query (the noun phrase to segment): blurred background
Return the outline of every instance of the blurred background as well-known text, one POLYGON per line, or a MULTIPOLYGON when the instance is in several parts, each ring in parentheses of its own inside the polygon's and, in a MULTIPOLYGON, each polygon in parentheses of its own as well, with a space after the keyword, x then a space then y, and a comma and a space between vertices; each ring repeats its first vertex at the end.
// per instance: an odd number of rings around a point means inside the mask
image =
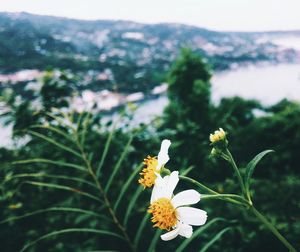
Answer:
MULTIPOLYGON (((255 173, 253 188, 255 203, 290 241, 299 247, 300 227, 300 156, 300 34, 299 1, 259 0, 161 1, 114 0, 110 1, 81 0, 71 1, 0 0, 0 138, 1 220, 54 206, 82 206, 93 209, 97 208, 71 194, 28 185, 21 177, 10 179, 19 174, 53 171, 53 164, 22 165, 20 172, 11 162, 24 159, 45 158, 69 162, 80 162, 30 131, 38 124, 56 126, 69 135, 68 126, 48 114, 72 114, 72 123, 80 121, 88 112, 90 119, 85 144, 86 152, 92 154, 91 162, 96 164, 105 149, 106 139, 113 135, 104 164, 102 178, 106 179, 132 135, 122 167, 122 176, 112 184, 121 189, 124 181, 147 155, 158 155, 161 139, 168 138, 173 142, 170 151, 171 160, 168 166, 172 170, 190 171, 190 176, 209 185, 219 192, 234 193, 239 189, 229 168, 223 161, 210 158, 209 133, 220 127, 227 131, 231 150, 242 168, 257 153, 265 149, 274 149, 275 153, 261 163, 255 173)), ((223 217, 226 221, 215 225, 190 244, 187 251, 197 251, 221 230, 229 225, 231 229, 210 246, 209 251, 287 251, 269 232, 240 210, 221 202, 200 203, 212 218, 223 217)), ((79 226, 111 228, 110 224, 69 213, 48 213, 17 221, 4 222, 0 227, 1 251, 19 251, 26 242, 63 226, 79 226)), ((48 240, 31 249, 35 251, 91 251, 97 249, 109 249, 110 241, 99 239, 90 234, 84 236, 84 243, 76 236, 48 240)), ((154 231, 149 222, 144 230, 145 242, 138 245, 138 251, 146 251, 150 243, 152 250, 174 251, 182 242, 181 238, 167 244, 160 241, 150 241, 154 231)), ((128 228, 129 236, 134 238, 149 197, 137 196, 132 215, 132 228, 128 228)), ((60 136, 39 129, 39 134, 44 134, 55 141, 63 141, 60 136)), ((34 177, 38 181, 60 183, 57 178, 34 177)), ((82 176, 67 170, 54 170, 70 177, 82 176)), ((116 188, 111 194, 112 203, 119 194, 116 188)), ((113 249, 127 251, 122 245, 115 243, 113 249)), ((123 203, 124 207, 131 200, 129 196, 123 203)), ((135 192, 137 184, 128 190, 135 192)), ((79 186, 74 180, 70 185, 79 186)))

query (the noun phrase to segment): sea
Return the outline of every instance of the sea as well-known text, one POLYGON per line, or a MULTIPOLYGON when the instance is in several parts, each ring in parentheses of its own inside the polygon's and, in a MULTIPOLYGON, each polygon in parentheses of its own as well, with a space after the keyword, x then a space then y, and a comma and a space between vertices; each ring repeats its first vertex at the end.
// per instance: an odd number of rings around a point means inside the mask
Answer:
MULTIPOLYGON (((211 80, 212 88, 212 101, 217 105, 223 97, 230 97, 239 96, 245 99, 255 99, 259 101, 264 105, 271 105, 276 103, 285 98, 294 101, 300 102, 300 64, 281 64, 277 65, 251 65, 246 67, 242 67, 232 70, 214 73, 211 80)), ((135 112, 133 123, 135 125, 142 123, 148 123, 157 116, 162 115, 164 109, 168 103, 168 99, 165 94, 158 97, 158 98, 147 100, 138 104, 138 108, 135 112)), ((9 147, 14 145, 11 138, 12 128, 11 126, 4 126, 0 120, 0 147, 9 147)))

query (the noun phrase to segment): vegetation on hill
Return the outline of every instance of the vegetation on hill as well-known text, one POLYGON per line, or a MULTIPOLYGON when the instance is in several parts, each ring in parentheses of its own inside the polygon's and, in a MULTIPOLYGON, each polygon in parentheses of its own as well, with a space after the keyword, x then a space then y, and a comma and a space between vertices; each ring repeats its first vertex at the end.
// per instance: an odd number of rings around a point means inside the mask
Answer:
POLYGON ((268 62, 272 63, 283 62, 291 62, 297 60, 297 53, 291 49, 283 50, 269 41, 257 43, 260 38, 273 37, 274 33, 240 33, 218 32, 191 26, 175 24, 142 24, 125 21, 108 21, 104 20, 92 21, 87 21, 36 15, 25 13, 0 13, 0 73, 10 73, 25 69, 38 69, 43 71, 48 69, 58 68, 71 71, 77 74, 81 74, 83 78, 88 75, 88 88, 96 90, 106 89, 129 93, 137 91, 147 92, 165 80, 166 74, 172 63, 178 55, 182 47, 188 47, 203 57, 216 71, 230 68, 232 64, 242 65, 251 63, 268 62), (98 76, 104 73, 105 79, 98 76))

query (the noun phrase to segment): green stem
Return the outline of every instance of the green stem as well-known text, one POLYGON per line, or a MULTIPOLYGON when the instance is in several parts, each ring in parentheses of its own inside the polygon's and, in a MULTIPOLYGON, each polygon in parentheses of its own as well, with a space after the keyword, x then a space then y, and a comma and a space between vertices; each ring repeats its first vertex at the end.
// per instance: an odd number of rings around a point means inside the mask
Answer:
POLYGON ((189 177, 181 175, 179 175, 179 178, 183 180, 187 181, 193 184, 194 184, 200 188, 212 194, 216 195, 220 194, 219 193, 213 190, 199 182, 189 177))
POLYGON ((271 231, 284 245, 289 251, 293 252, 297 252, 295 248, 286 240, 272 224, 259 212, 252 206, 250 209, 253 214, 271 231))
MULTIPOLYGON (((219 193, 213 190, 199 182, 189 177, 180 175, 179 178, 186 181, 191 183, 204 190, 212 194, 211 196, 214 195, 217 199, 220 194, 219 193)), ((228 201, 232 203, 240 205, 245 205, 241 203, 241 202, 231 198, 227 198, 226 201, 228 201)), ((222 196, 220 199, 224 200, 223 199, 222 196)))
POLYGON ((230 164, 231 164, 238 178, 239 182, 243 195, 246 195, 245 185, 244 184, 242 177, 238 168, 230 151, 226 148, 226 154, 228 155, 230 164))
POLYGON ((249 206, 249 203, 242 197, 238 195, 232 194, 218 194, 216 195, 203 195, 202 194, 201 199, 219 199, 228 200, 229 202, 233 202, 230 200, 234 200, 237 201, 241 204, 246 205, 244 206, 249 206))

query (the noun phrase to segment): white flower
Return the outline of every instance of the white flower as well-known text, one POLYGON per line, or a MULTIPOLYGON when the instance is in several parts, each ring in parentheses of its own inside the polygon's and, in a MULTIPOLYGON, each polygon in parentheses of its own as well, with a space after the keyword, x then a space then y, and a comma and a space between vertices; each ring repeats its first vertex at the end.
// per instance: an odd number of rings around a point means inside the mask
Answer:
POLYGON ((179 193, 174 196, 173 192, 179 180, 178 171, 173 171, 170 175, 163 178, 158 174, 152 193, 150 202, 151 204, 148 211, 154 216, 151 219, 155 227, 168 230, 174 229, 162 235, 161 234, 161 239, 167 241, 173 239, 179 235, 187 238, 191 237, 193 230, 191 225, 198 226, 205 224, 207 217, 207 213, 203 210, 187 206, 191 204, 195 204, 200 201, 201 194, 194 190, 186 190, 179 193))
POLYGON ((141 184, 145 187, 152 187, 155 182, 157 177, 160 173, 162 168, 169 160, 168 150, 171 144, 170 140, 166 139, 162 141, 160 150, 158 155, 157 158, 148 156, 148 157, 144 159, 145 169, 144 167, 141 173, 140 172, 141 177, 138 182, 141 184))

